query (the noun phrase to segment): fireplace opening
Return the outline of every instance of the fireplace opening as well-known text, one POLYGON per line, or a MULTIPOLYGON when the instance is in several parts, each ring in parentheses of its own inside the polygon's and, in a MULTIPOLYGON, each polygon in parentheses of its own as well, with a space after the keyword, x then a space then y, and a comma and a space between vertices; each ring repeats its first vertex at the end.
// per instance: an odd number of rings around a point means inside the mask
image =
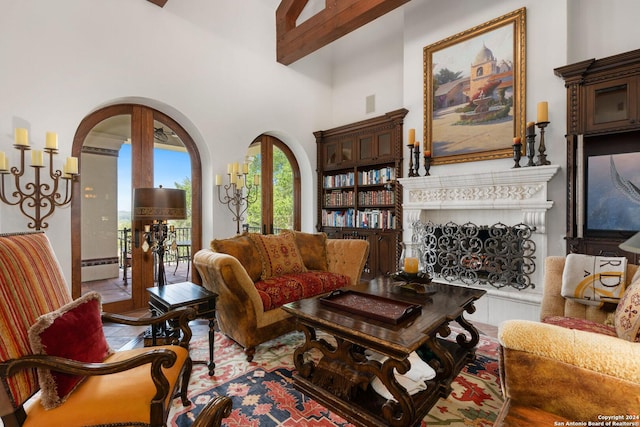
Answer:
POLYGON ((520 290, 536 287, 530 279, 535 270, 535 254, 536 246, 531 236, 535 229, 523 223, 511 226, 500 223, 489 225, 477 225, 470 222, 460 225, 450 221, 444 224, 425 223, 418 221, 413 224, 412 241, 419 244, 422 251, 423 262, 432 278, 441 278, 453 283, 461 282, 467 285, 490 285, 497 288, 510 287, 520 290))

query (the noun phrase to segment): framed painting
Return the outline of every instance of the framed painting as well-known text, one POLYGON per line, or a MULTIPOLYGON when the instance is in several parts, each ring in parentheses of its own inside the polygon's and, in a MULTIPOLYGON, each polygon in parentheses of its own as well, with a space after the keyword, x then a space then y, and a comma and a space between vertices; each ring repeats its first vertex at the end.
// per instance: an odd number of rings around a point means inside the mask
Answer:
POLYGON ((525 39, 526 35, 525 20, 525 7, 505 15, 425 47, 424 52, 424 150, 430 152, 433 164, 441 164, 485 160, 512 157, 513 137, 525 135, 525 39))

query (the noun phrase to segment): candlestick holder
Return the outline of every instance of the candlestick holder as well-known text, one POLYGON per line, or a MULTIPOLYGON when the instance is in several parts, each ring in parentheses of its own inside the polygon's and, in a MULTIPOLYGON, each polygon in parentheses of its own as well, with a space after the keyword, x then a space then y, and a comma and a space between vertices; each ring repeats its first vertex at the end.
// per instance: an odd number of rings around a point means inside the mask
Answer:
POLYGON ((415 168, 415 172, 414 176, 418 177, 419 176, 419 165, 420 151, 419 146, 415 146, 414 148, 415 168))
POLYGON ((528 161, 527 166, 535 166, 534 158, 535 156, 535 132, 531 132, 533 133, 526 135, 526 144, 527 142, 526 150, 528 161))
POLYGON ((54 148, 43 148, 49 156, 49 177, 53 183, 41 182, 41 172, 46 167, 41 164, 31 165, 34 170, 34 181, 25 183, 21 182, 25 172, 25 153, 32 149, 27 145, 14 144, 14 148, 20 150, 20 168, 13 166, 10 170, 4 169, 0 171, 0 200, 9 205, 18 206, 23 214, 32 221, 26 225, 31 229, 39 230, 48 227, 48 223, 44 221, 52 215, 57 207, 61 207, 70 203, 73 197, 73 189, 72 182, 80 175, 76 173, 70 173, 65 170, 64 174, 59 170, 53 170, 53 156, 59 151, 54 148), (5 186, 5 175, 13 175, 15 186, 15 191, 7 190, 5 186), (58 191, 62 178, 65 191, 58 191), (33 209, 33 214, 27 211, 33 209))
POLYGON ((424 160, 425 176, 430 176, 430 166, 431 160, 430 156, 424 156, 424 160))
POLYGON ((414 145, 412 144, 408 144, 407 146, 409 150, 409 164, 408 175, 409 177, 413 177, 417 175, 414 174, 413 167, 413 155, 414 145))
POLYGON ((225 204, 233 215, 233 221, 237 223, 237 234, 240 234, 240 223, 245 219, 243 215, 247 210, 250 204, 256 202, 258 198, 258 191, 259 185, 256 183, 252 185, 246 181, 247 175, 246 171, 235 173, 227 173, 228 177, 229 183, 224 185, 217 183, 218 198, 221 204, 225 204), (221 187, 224 187, 224 196, 221 192, 221 187), (243 193, 246 187, 246 194, 243 193), (244 183, 239 185, 240 182, 244 183))
POLYGON ((548 121, 543 122, 539 122, 535 124, 540 130, 540 144, 538 150, 538 158, 535 164, 539 166, 544 165, 548 165, 551 163, 546 158, 546 149, 544 137, 545 132, 545 128, 547 127, 550 122, 548 121))
POLYGON ((519 161, 520 163, 522 152, 522 144, 520 143, 516 143, 514 144, 513 145, 513 159, 515 163, 515 165, 511 168, 519 168, 521 167, 519 161))

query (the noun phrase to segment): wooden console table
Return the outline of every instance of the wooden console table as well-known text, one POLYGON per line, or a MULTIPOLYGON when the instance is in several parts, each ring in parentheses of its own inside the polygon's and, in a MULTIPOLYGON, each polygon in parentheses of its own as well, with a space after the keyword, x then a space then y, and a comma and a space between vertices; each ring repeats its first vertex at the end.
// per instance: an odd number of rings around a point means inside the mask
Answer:
POLYGON ((380 278, 348 289, 378 297, 420 305, 420 313, 396 324, 327 305, 320 298, 311 298, 287 304, 283 308, 297 319, 298 327, 306 335, 305 343, 294 351, 294 363, 298 373, 294 377, 294 386, 357 425, 406 427, 418 425, 440 397, 447 397, 451 391, 451 382, 468 362, 474 359, 479 336, 477 329, 463 317, 464 312, 471 313, 475 311, 474 302, 487 292, 483 290, 433 283, 427 285, 427 294, 419 294, 402 289, 391 278, 380 278), (435 356, 428 362, 436 373, 435 379, 426 381, 427 389, 411 395, 397 382, 394 372, 405 373, 410 369, 409 355, 420 348, 435 356), (394 398, 388 400, 377 394, 369 384, 377 376, 394 398), (450 321, 456 321, 467 333, 458 335, 455 341, 442 339, 451 334, 450 321), (367 348, 388 357, 383 363, 367 359, 363 354, 367 348), (320 350, 321 358, 304 357, 313 350, 320 350), (329 340, 317 336, 318 330, 334 338, 329 340))

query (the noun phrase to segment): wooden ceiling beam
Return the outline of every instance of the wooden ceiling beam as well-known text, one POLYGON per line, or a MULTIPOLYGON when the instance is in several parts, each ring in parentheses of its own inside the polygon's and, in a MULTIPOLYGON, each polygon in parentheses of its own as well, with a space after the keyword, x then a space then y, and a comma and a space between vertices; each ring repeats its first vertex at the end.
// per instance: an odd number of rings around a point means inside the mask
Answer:
POLYGON ((406 3, 411 0, 326 0, 325 8, 296 27, 296 21, 309 0, 282 0, 276 11, 277 61, 285 65, 289 65, 294 62, 387 13, 406 3))
POLYGON ((166 4, 168 0, 147 0, 150 2, 162 8, 166 4))

